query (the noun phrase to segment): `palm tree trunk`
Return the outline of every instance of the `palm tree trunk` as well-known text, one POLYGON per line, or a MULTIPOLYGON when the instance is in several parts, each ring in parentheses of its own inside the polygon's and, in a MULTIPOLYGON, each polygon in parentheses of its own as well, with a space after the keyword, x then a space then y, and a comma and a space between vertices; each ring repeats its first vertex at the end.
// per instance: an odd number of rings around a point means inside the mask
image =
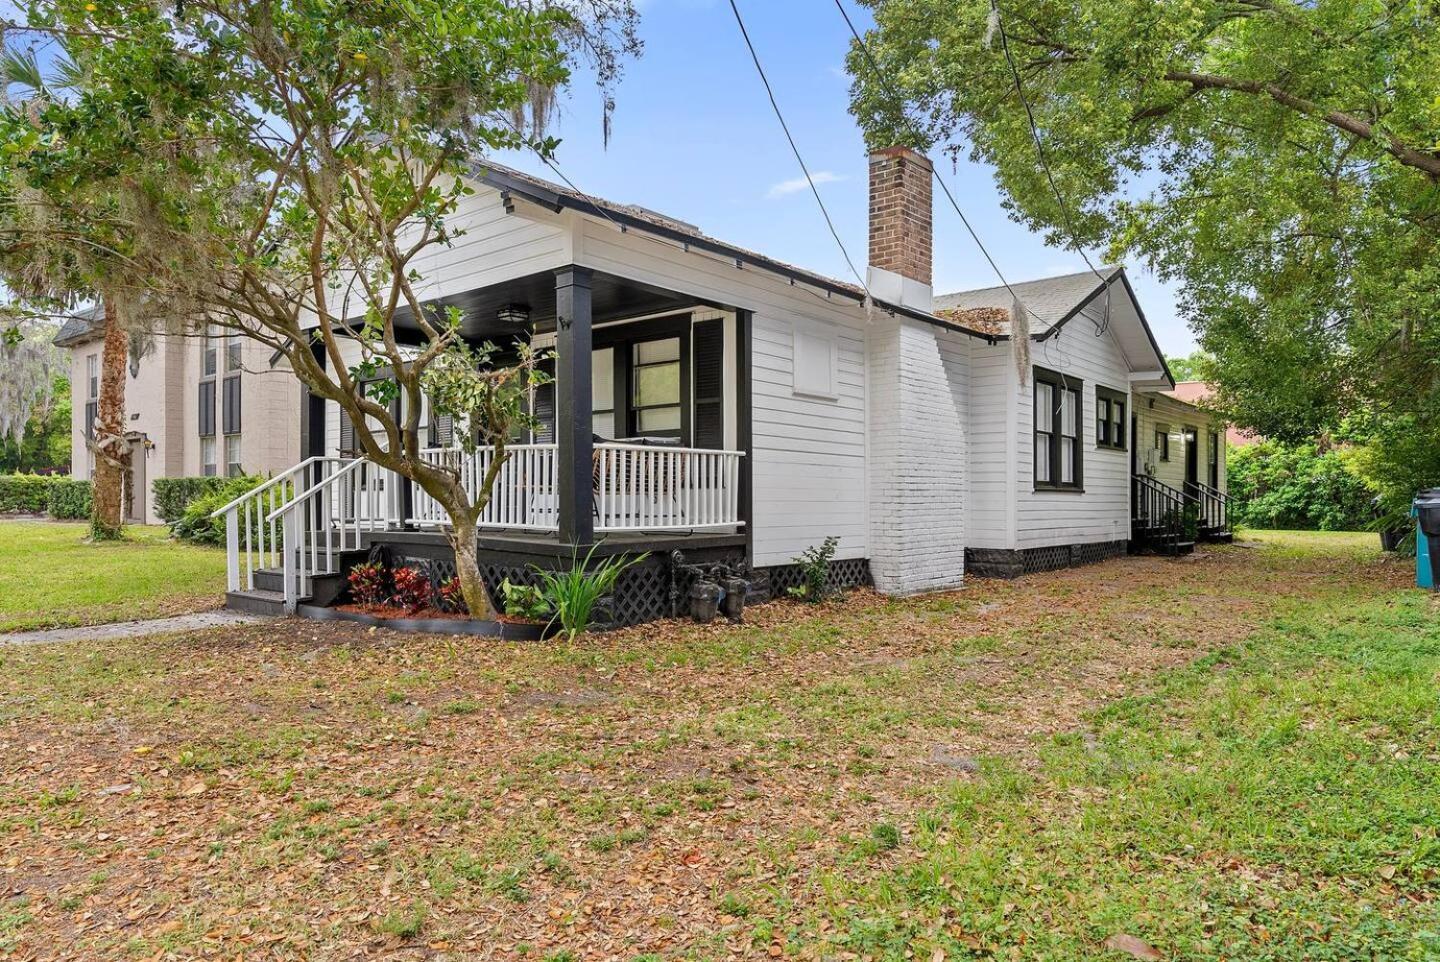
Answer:
POLYGON ((102 297, 104 316, 104 334, 101 364, 101 381, 96 418, 91 446, 95 454, 95 470, 91 524, 91 536, 98 540, 111 540, 122 535, 122 486, 129 455, 123 434, 125 417, 125 379, 128 345, 127 331, 116 298, 107 294, 102 297))

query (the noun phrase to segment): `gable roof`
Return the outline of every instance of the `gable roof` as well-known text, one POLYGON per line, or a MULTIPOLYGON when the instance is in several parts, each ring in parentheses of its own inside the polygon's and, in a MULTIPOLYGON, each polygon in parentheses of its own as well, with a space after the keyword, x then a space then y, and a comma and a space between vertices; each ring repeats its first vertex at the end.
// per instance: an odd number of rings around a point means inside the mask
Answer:
POLYGON ((1116 339, 1132 372, 1153 372, 1153 377, 1136 382, 1140 387, 1171 388, 1175 382, 1122 265, 1106 266, 1098 272, 1087 271, 937 296, 935 300, 935 314, 962 324, 980 325, 1007 338, 1011 332, 1010 313, 1017 297, 1030 316, 1031 340, 1042 342, 1056 336, 1073 318, 1085 316, 1116 339))

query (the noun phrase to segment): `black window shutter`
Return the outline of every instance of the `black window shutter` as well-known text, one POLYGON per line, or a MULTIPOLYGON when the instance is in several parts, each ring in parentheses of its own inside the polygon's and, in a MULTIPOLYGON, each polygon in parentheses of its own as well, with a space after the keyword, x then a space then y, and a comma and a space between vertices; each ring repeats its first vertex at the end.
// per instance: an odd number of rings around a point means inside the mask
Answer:
POLYGON ((694 403, 693 446, 706 449, 722 449, 724 445, 724 322, 718 319, 695 323, 692 333, 692 350, 694 403))
POLYGON ((452 444, 454 436, 454 420, 452 415, 436 415, 432 413, 430 423, 428 427, 428 447, 447 447, 452 444))
POLYGON ((215 432, 215 405, 216 399, 215 384, 213 380, 201 382, 199 386, 198 411, 199 415, 199 436, 213 436, 215 432))
POLYGON ((342 407, 339 411, 340 422, 339 441, 339 455, 344 456, 354 453, 356 449, 356 436, 353 421, 348 413, 342 407))
POLYGON ((224 407, 223 412, 223 432, 228 435, 240 433, 241 429, 241 380, 239 376, 231 376, 224 379, 223 394, 224 407))
POLYGON ((534 435, 534 443, 554 443, 556 435, 556 401, 554 375, 554 360, 540 363, 539 368, 551 376, 552 380, 536 388, 534 392, 534 407, 533 414, 538 423, 534 435))

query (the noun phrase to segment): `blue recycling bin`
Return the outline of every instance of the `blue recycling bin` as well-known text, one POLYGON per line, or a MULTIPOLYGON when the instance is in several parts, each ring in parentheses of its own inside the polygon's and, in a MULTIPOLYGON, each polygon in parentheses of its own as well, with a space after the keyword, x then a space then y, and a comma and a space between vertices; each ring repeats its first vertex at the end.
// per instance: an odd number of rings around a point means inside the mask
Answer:
POLYGON ((1411 516, 1416 518, 1417 546, 1417 583, 1419 587, 1433 590, 1437 588, 1436 578, 1440 571, 1440 487, 1419 493, 1413 502, 1411 516))

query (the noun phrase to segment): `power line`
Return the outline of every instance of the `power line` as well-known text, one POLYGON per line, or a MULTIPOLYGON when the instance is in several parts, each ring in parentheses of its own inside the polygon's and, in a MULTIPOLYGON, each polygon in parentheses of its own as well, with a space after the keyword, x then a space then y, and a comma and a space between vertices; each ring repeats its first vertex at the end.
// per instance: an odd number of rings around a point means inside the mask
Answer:
POLYGON ((1023 107, 1029 130, 1036 147, 1038 157, 1069 235, 1072 248, 1080 255, 1089 269, 1104 284, 1106 297, 1103 323, 1097 324, 1097 336, 1103 335, 1109 328, 1110 318, 1110 293, 1108 281, 1092 262, 1080 242, 1079 235, 1069 211, 1069 206, 1055 178, 1037 126, 1031 105, 1024 91, 1021 77, 1010 50, 1007 33, 998 0, 990 0, 996 26, 999 34, 1003 53, 1013 79, 1016 92, 1023 107))
POLYGON ((737 5, 735 0, 729 0, 731 9, 753 62, 767 93, 772 108, 784 132, 793 153, 803 173, 826 223, 850 270, 869 297, 870 293, 863 277, 857 269, 846 248, 823 201, 780 108, 737 5))

